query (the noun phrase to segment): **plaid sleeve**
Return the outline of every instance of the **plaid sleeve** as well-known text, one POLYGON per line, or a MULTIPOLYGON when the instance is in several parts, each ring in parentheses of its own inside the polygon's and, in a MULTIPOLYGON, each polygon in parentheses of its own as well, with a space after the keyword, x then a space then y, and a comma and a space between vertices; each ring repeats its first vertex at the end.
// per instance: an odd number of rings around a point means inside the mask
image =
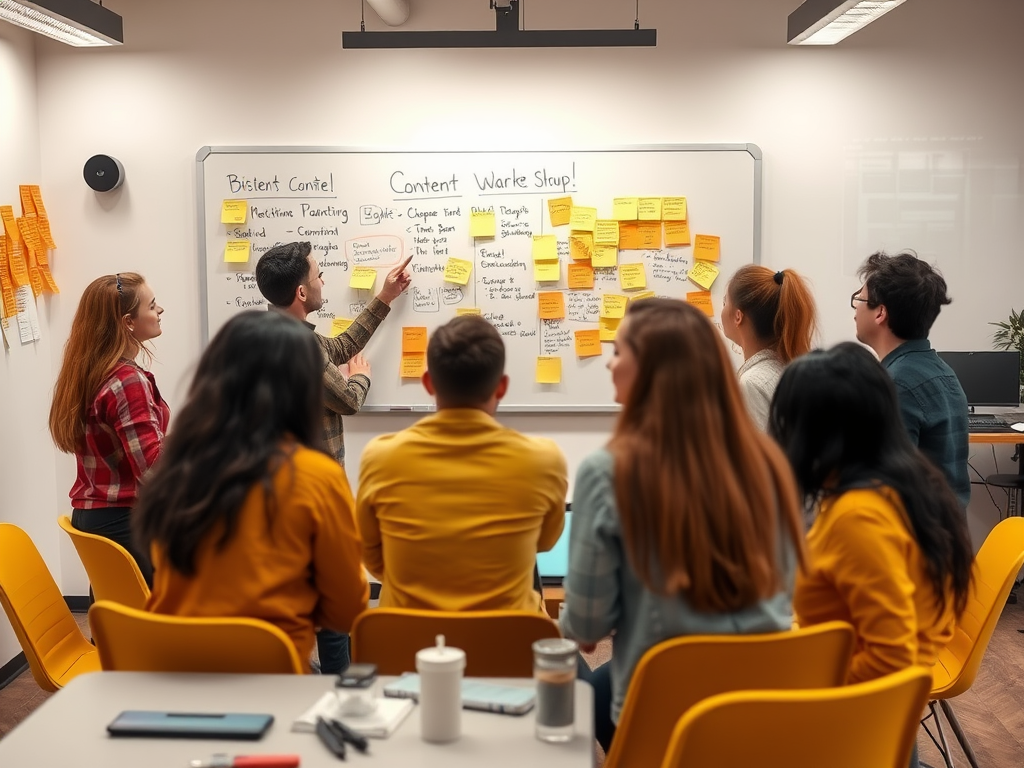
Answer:
POLYGON ((356 317, 351 326, 336 337, 325 337, 317 334, 317 338, 327 359, 336 365, 344 364, 365 347, 375 330, 390 312, 390 307, 375 297, 369 303, 363 311, 356 317))
POLYGON ((116 415, 111 422, 136 479, 141 479, 152 467, 159 455, 164 435, 160 410, 152 384, 140 370, 128 369, 129 373, 112 381, 107 396, 112 399, 112 409, 116 415))

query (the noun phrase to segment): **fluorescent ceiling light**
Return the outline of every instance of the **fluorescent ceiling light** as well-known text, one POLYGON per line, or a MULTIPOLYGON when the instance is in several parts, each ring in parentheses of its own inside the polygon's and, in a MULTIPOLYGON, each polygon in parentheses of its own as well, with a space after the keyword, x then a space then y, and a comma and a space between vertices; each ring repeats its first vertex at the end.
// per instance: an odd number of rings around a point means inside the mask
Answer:
POLYGON ((905 0, 807 0, 788 17, 788 43, 794 45, 834 45, 873 21, 905 2, 905 0))
POLYGON ((0 0, 0 18, 17 25, 67 44, 78 47, 110 46, 123 44, 123 26, 121 16, 90 0, 0 0))

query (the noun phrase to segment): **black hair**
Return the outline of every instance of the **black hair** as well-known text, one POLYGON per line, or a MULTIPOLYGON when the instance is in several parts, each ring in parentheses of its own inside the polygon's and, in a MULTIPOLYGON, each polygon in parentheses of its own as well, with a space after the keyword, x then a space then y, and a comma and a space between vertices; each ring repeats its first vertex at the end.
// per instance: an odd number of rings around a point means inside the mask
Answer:
POLYGON ((222 548, 232 539, 244 499, 256 483, 264 486, 269 524, 274 512, 271 481, 275 472, 289 457, 288 438, 315 449, 322 449, 322 353, 312 333, 298 320, 276 312, 247 311, 233 317, 217 333, 201 357, 185 403, 165 441, 159 461, 144 485, 132 516, 136 543, 147 553, 153 541, 165 548, 170 565, 186 576, 194 574, 196 549, 215 526, 224 525, 216 547, 222 548))
POLYGON ((942 472, 913 445, 901 420, 896 388, 888 374, 865 348, 847 341, 826 351, 816 350, 786 366, 771 404, 769 431, 787 453, 803 495, 808 501, 837 496, 854 488, 889 486, 899 495, 925 563, 940 606, 944 606, 947 589, 952 589, 956 614, 962 613, 968 597, 972 556, 965 514, 942 472))
POLYGON ((308 280, 310 269, 308 257, 312 249, 311 242, 293 242, 287 244, 275 246, 264 253, 257 263, 255 270, 256 281, 260 291, 270 304, 280 307, 287 307, 292 304, 298 287, 308 280))
POLYGON ((504 373, 505 359, 505 345, 496 327, 478 315, 458 316, 433 332, 427 348, 427 367, 438 396, 450 407, 468 407, 477 406, 487 401, 495 391, 504 373))
POLYGON ((858 272, 867 289, 867 304, 871 309, 884 304, 888 317, 888 328, 900 340, 926 339, 943 305, 949 305, 952 301, 947 294, 947 285, 941 274, 911 251, 905 251, 895 255, 878 252, 869 256, 858 272))

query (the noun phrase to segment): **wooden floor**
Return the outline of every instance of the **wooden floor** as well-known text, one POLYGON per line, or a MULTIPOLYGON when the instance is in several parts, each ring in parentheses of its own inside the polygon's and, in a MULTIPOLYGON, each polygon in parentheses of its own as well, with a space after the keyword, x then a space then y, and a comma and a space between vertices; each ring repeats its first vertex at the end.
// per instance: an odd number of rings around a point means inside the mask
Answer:
MULTIPOLYGON (((953 706, 974 748, 981 768, 1021 768, 1024 764, 1024 632, 1024 606, 1024 601, 1016 605, 1007 605, 996 629, 973 688, 953 701, 953 706)), ((38 688, 30 673, 26 671, 0 692, 0 739, 24 719, 50 695, 38 688)), ((922 762, 935 768, 944 765, 938 753, 922 729, 918 739, 922 762)), ((604 662, 609 656, 609 645, 603 642, 588 660, 593 665, 604 662)), ((947 736, 954 744, 953 760, 956 766, 969 766, 947 727, 947 736)), ((88 632, 84 614, 75 614, 84 631, 88 632)))

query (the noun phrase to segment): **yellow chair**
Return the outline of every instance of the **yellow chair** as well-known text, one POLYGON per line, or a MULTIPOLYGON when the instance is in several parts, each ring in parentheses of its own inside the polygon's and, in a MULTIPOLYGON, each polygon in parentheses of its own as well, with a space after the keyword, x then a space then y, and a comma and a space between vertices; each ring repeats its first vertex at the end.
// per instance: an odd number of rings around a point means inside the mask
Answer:
POLYGON ((94 603, 89 612, 89 618, 103 671, 144 671, 234 673, 302 673, 306 671, 289 636, 276 626, 262 620, 234 617, 182 617, 151 613, 127 607, 116 602, 100 600, 94 603))
POLYGON ((415 653, 423 648, 435 645, 436 635, 445 635, 447 645, 463 649, 467 655, 466 675, 481 677, 532 677, 532 644, 536 639, 561 637, 558 626, 547 616, 537 613, 514 611, 444 612, 417 610, 376 608, 365 611, 356 618, 351 631, 352 658, 354 662, 375 663, 381 675, 396 675, 415 670, 415 653))
POLYGON ((111 600, 140 610, 145 608, 150 592, 142 574, 132 555, 122 546, 107 538, 75 529, 68 516, 60 516, 57 523, 70 537, 85 568, 96 600, 111 600))
POLYGON ((100 670, 98 653, 80 630, 46 565, 30 538, 23 530, 12 524, 0 524, 0 600, 26 656, 33 676, 40 687, 48 691, 58 691, 77 675, 100 670))
POLYGON ((938 712, 941 708, 972 767, 978 768, 976 756, 948 700, 968 690, 974 681, 992 635, 1015 579, 1024 562, 1024 517, 1010 517, 999 523, 989 534, 976 556, 972 570, 973 582, 966 609, 958 621, 953 639, 939 654, 933 672, 933 683, 929 705, 929 714, 921 724, 941 752, 948 768, 953 768, 938 712), (938 733, 938 740, 927 726, 930 718, 934 718, 938 733))
POLYGON ((920 714, 927 698, 932 678, 927 668, 913 667, 872 681, 834 688, 780 691, 739 691, 717 695, 696 704, 680 719, 672 734, 670 744, 660 768, 808 768, 906 768, 910 758, 920 714))
POLYGON ((684 636, 662 642, 646 652, 635 668, 619 719, 614 739, 604 765, 608 768, 631 766, 658 766, 663 760, 673 729, 681 716, 698 702, 716 694, 745 689, 792 689, 833 687, 844 685, 855 639, 852 627, 844 622, 830 622, 821 625, 785 632, 752 635, 684 636))

